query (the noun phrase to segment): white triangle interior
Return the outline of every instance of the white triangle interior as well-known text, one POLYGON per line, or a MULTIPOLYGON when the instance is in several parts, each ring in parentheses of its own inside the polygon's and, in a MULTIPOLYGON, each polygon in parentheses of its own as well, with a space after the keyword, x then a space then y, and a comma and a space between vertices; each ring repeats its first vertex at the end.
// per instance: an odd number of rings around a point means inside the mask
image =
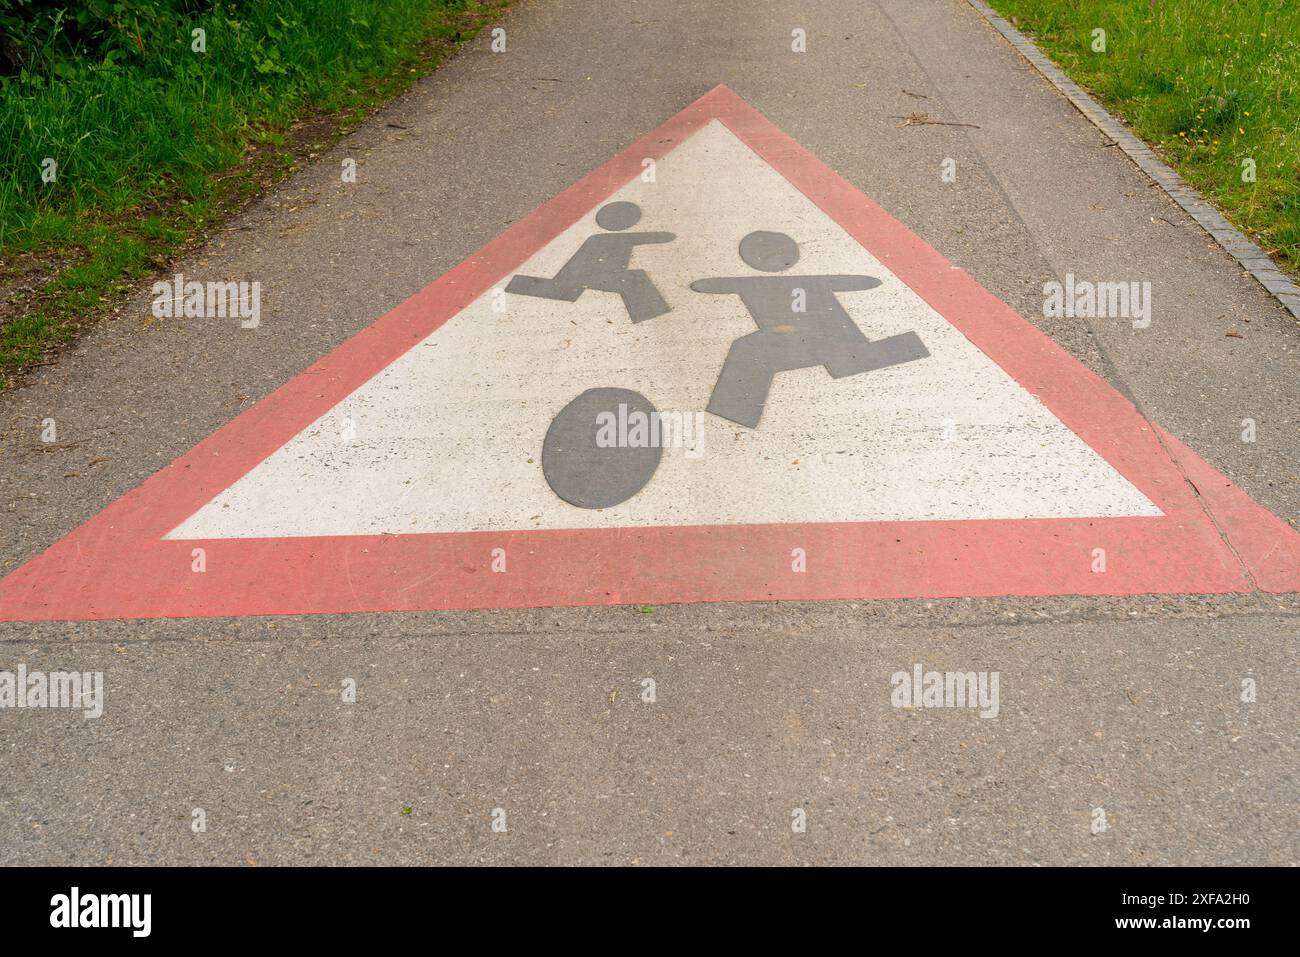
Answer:
MULTIPOLYGON (((657 163, 653 183, 638 177, 609 198, 638 203, 644 216, 635 228, 676 233, 673 243, 638 246, 632 264, 648 273, 673 310, 635 326, 616 295, 589 291, 573 303, 497 293, 506 311, 494 311, 491 289, 185 521, 168 539, 228 538, 729 524, 1159 516, 1155 505, 719 121, 712 121, 657 163), (931 353, 928 358, 837 380, 820 367, 778 374, 756 430, 705 413, 698 455, 668 447, 651 482, 626 502, 600 511, 564 503, 548 486, 540 466, 543 439, 554 415, 579 393, 599 385, 636 390, 661 410, 691 414, 704 410, 731 342, 757 328, 737 297, 692 293, 692 280, 753 273, 737 256, 739 240, 755 229, 785 232, 800 244, 799 273, 871 275, 883 281, 876 289, 838 294, 853 319, 872 340, 914 330, 931 353)), ((518 270, 533 276, 553 276, 596 227, 594 208, 518 270)))

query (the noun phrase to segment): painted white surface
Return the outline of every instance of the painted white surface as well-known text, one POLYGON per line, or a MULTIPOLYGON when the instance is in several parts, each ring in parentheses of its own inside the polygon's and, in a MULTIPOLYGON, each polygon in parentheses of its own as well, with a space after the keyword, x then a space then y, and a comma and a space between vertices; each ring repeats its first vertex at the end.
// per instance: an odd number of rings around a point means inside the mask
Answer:
MULTIPOLYGON (((616 295, 588 291, 574 304, 507 294, 505 313, 494 312, 489 291, 183 523, 170 538, 219 538, 667 525, 1160 515, 1152 503, 775 171, 715 120, 659 162, 654 184, 636 179, 610 198, 634 201, 644 209, 637 231, 668 230, 679 237, 671 244, 638 247, 632 264, 649 272, 673 312, 634 327, 616 295), (841 301, 870 339, 915 330, 932 354, 927 359, 835 381, 821 367, 778 374, 757 431, 706 414, 702 456, 667 448, 654 479, 626 503, 597 512, 571 506, 553 495, 541 471, 542 441, 553 415, 588 387, 615 386, 639 390, 662 411, 704 410, 730 342, 756 328, 737 297, 695 294, 687 286, 695 278, 752 274, 736 254, 740 238, 754 229, 785 231, 799 242, 803 257, 791 272, 867 274, 883 280, 875 290, 840 294, 841 301)), ((518 270, 527 275, 552 276, 595 227, 595 209, 518 270)))

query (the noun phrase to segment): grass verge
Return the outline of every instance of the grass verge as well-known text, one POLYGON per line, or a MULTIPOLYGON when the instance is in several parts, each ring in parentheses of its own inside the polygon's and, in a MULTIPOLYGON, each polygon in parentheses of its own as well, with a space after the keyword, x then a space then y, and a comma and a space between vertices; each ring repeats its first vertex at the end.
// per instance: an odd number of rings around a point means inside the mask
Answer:
POLYGON ((1158 152, 1193 187, 1215 204, 1233 224, 1260 244, 1288 272, 1300 275, 1300 4, 1292 0, 1088 0, 986 0, 1032 39, 1067 73, 1158 152))
MULTIPOLYGON (((457 43, 470 38, 506 5, 506 0, 221 0, 142 0, 137 4, 80 2, 102 13, 93 55, 80 43, 72 46, 59 36, 60 21, 44 22, 43 47, 27 51, 0 81, 0 389, 12 386, 24 369, 49 361, 55 350, 113 307, 138 279, 166 268, 174 257, 203 238, 206 231, 435 67, 457 43)), ((27 0, 0 0, 0 29, 8 12, 27 0)))

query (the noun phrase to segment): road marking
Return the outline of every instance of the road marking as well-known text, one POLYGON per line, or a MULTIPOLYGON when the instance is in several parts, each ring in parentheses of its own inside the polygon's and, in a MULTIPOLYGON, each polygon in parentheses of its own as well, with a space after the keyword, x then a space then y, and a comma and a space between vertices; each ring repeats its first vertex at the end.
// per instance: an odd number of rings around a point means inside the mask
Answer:
MULTIPOLYGON (((666 296, 666 304, 633 316, 617 291, 557 294, 556 298, 510 295, 500 313, 495 285, 169 534, 177 539, 387 534, 643 526, 1159 515, 1158 509, 1015 381, 716 119, 658 162, 655 183, 634 179, 612 198, 644 210, 637 230, 676 239, 635 248, 646 297, 666 296), (712 279, 745 270, 739 243, 762 226, 800 237, 800 273, 871 277, 871 288, 837 293, 856 324, 841 329, 874 346, 906 339, 928 358, 838 379, 804 355, 792 363, 802 367, 775 376, 758 422, 752 395, 726 377, 740 344, 755 341, 755 321, 735 296, 693 291, 692 284, 720 291, 736 281, 712 279), (592 386, 635 391, 660 410, 709 410, 698 458, 665 451, 655 475, 640 493, 600 512, 577 510, 549 487, 542 470, 544 437, 559 411, 592 386), (399 491, 422 478, 418 491, 402 496, 399 491)), ((504 288, 515 288, 520 277, 561 276, 601 232, 594 209, 527 260, 504 288)), ((807 313, 793 314, 788 291, 758 290, 769 309, 805 325, 807 313)), ((846 333, 825 355, 852 363, 855 340, 846 333)), ((803 336, 768 332, 797 343, 803 336)))
POLYGON ((680 601, 1239 591, 1300 589, 1300 536, 1142 418, 1128 401, 722 86, 575 185, 0 583, 0 618, 88 618, 295 613, 680 601), (204 572, 191 571, 193 549, 204 548, 204 572))

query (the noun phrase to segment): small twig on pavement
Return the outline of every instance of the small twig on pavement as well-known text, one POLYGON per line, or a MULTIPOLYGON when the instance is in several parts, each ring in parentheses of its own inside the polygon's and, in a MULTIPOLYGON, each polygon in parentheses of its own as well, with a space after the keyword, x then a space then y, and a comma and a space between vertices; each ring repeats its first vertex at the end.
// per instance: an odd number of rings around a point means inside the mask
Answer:
POLYGON ((903 119, 903 123, 896 125, 900 128, 923 125, 940 125, 960 127, 981 128, 975 124, 957 122, 943 121, 935 119, 923 112, 918 112, 905 116, 892 115, 891 118, 903 119))

